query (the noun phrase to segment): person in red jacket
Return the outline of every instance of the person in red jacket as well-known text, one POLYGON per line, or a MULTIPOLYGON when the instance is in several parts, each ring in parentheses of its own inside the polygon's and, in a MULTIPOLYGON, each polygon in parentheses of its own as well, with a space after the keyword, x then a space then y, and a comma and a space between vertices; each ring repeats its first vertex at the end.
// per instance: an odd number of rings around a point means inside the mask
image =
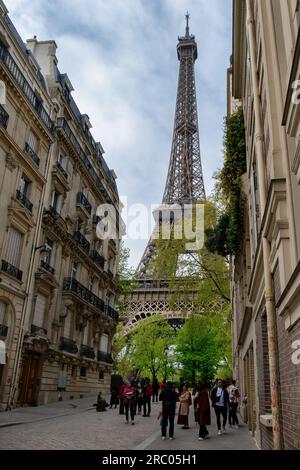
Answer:
POLYGON ((151 398, 153 394, 153 391, 151 383, 149 378, 145 378, 144 384, 142 385, 143 399, 144 397, 143 408, 144 413, 143 415, 144 417, 149 416, 150 416, 151 410, 151 398), (147 411, 146 413, 146 409, 147 407, 147 411))

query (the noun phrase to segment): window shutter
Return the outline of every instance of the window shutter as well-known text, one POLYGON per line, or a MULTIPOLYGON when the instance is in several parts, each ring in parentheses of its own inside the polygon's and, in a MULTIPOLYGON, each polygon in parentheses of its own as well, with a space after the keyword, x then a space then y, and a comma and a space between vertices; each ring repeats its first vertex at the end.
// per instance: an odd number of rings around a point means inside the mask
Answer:
POLYGON ((43 328, 44 323, 44 319, 46 307, 47 299, 45 296, 38 294, 36 301, 34 315, 33 320, 33 324, 38 327, 43 328))
POLYGON ((22 242, 23 235, 17 230, 11 227, 9 232, 7 244, 5 257, 5 261, 18 268, 19 266, 21 256, 22 242))

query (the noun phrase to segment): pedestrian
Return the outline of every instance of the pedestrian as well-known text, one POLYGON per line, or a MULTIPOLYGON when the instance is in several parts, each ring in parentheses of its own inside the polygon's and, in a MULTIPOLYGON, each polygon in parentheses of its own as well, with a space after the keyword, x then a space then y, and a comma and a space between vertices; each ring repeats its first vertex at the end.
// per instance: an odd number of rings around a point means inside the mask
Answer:
POLYGON ((191 394, 188 389, 187 384, 183 384, 183 387, 182 392, 179 397, 180 405, 178 415, 178 419, 177 424, 179 424, 183 425, 181 429, 189 429, 188 416, 189 418, 189 409, 192 403, 191 394))
POLYGON ((133 381, 131 384, 125 385, 123 392, 123 396, 122 398, 124 403, 125 411, 126 422, 128 425, 129 421, 129 412, 130 410, 131 424, 134 425, 135 405, 136 396, 136 392, 133 381))
POLYGON ((162 427, 161 425, 162 440, 166 440, 166 434, 168 423, 169 425, 169 439, 172 440, 174 439, 174 424, 175 412, 176 408, 177 394, 171 382, 167 382, 165 387, 162 391, 159 396, 159 401, 162 401, 162 427))
POLYGON ((240 395, 238 388, 236 385, 236 381, 231 379, 230 384, 227 388, 227 391, 229 395, 229 427, 231 428, 234 426, 237 430, 239 426, 239 424, 237 414, 238 403, 240 395))
POLYGON ((227 390, 226 390, 224 381, 221 379, 217 379, 217 386, 213 389, 211 394, 212 406, 215 410, 217 421, 218 431, 218 435, 222 435, 221 426, 221 414, 223 419, 222 428, 224 434, 226 430, 227 414, 229 399, 227 390))
POLYGON ((125 384, 123 380, 122 380, 120 384, 118 384, 118 388, 119 392, 118 396, 119 400, 119 414, 123 415, 124 413, 124 402, 123 397, 125 386, 125 384))
POLYGON ((159 383, 156 377, 155 377, 152 384, 153 394, 152 400, 154 403, 154 401, 158 402, 159 383))
POLYGON ((110 409, 114 406, 116 409, 119 402, 119 397, 118 399, 119 391, 117 385, 112 385, 111 388, 110 406, 110 409))
POLYGON ((150 379, 146 377, 144 383, 142 387, 143 395, 143 409, 144 413, 143 415, 144 417, 148 416, 149 418, 151 411, 151 396, 153 395, 153 391, 152 387, 150 383, 150 379))
POLYGON ((209 384, 206 382, 201 382, 198 386, 198 391, 195 397, 196 405, 196 420, 199 425, 199 440, 201 441, 208 437, 209 433, 206 426, 211 424, 211 417, 209 399, 208 390, 209 392, 209 384))

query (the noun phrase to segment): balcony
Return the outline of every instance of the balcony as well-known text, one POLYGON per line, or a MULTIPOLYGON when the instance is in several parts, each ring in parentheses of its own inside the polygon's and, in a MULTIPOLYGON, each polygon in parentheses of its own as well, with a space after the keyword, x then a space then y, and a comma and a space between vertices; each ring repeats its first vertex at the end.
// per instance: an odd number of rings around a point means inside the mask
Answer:
POLYGON ((42 260, 41 263, 41 267, 43 268, 53 275, 54 275, 55 271, 55 269, 49 265, 46 261, 42 260))
POLYGON ((17 268, 6 261, 4 260, 2 260, 1 270, 6 273, 20 281, 22 280, 22 271, 21 271, 17 268))
POLYGON ((116 310, 109 306, 107 306, 107 315, 111 317, 113 319, 117 321, 119 317, 119 313, 116 310))
POLYGON ((38 332, 38 331, 42 331, 46 336, 47 334, 47 329, 44 328, 33 324, 31 326, 31 334, 34 334, 38 332))
POLYGON ((25 144, 25 151, 31 158, 38 167, 39 167, 40 161, 39 157, 37 155, 27 142, 25 144))
POLYGON ((37 96, 27 80, 25 78, 23 74, 18 66, 7 49, 0 43, 0 59, 5 66, 7 70, 14 80, 35 111, 39 116, 46 127, 51 134, 55 133, 54 132, 54 127, 53 123, 48 114, 43 106, 41 100, 37 96))
POLYGON ((111 364, 113 363, 113 358, 112 360, 111 354, 105 353, 101 351, 98 351, 97 357, 97 361, 99 362, 103 362, 111 364))
POLYGON ((77 354, 78 352, 78 347, 77 347, 75 342, 69 339, 62 337, 61 337, 60 341, 59 350, 63 350, 72 354, 77 354))
POLYGON ((81 345, 80 354, 80 356, 86 357, 91 359, 95 359, 95 354, 93 348, 89 346, 83 345, 81 345))
POLYGON ((80 191, 77 195, 77 204, 82 206, 89 215, 91 214, 92 207, 90 203, 83 193, 81 192, 80 191))
POLYGON ((7 337, 8 331, 8 326, 4 325, 0 325, 0 337, 5 337, 3 338, 7 337))
POLYGON ((92 252, 91 250, 90 256, 92 259, 97 265, 103 269, 105 264, 105 258, 98 253, 97 251, 93 250, 92 252))
POLYGON ((56 166, 60 173, 64 176, 67 181, 68 178, 68 174, 61 164, 58 162, 57 162, 56 166))
POLYGON ((61 216, 59 212, 52 206, 50 206, 49 212, 52 218, 56 220, 60 218, 61 218, 61 216))
POLYGON ((16 193, 16 199, 27 209, 31 212, 32 212, 33 205, 26 196, 26 195, 19 190, 17 190, 16 193))
POLYGON ((0 125, 6 129, 8 129, 7 128, 9 117, 8 113, 6 112, 4 108, 0 105, 0 125))
POLYGON ((89 252, 90 248, 90 243, 84 236, 80 231, 75 231, 74 234, 74 238, 83 249, 84 250, 87 252, 89 252))
POLYGON ((72 292, 78 297, 82 300, 97 308, 104 313, 105 307, 104 301, 98 297, 91 291, 78 282, 75 278, 64 278, 63 290, 66 292, 72 292))

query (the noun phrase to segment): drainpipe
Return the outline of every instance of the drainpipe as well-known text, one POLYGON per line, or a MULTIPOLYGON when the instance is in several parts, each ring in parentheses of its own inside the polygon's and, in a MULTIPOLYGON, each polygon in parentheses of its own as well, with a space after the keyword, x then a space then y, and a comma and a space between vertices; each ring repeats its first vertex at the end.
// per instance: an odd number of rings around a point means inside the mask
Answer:
POLYGON ((29 302, 33 278, 34 270, 35 266, 34 265, 36 252, 35 248, 37 247, 41 231, 45 194, 47 185, 51 159, 55 146, 56 145, 52 143, 49 150, 46 165, 45 174, 44 176, 46 181, 43 187, 38 211, 35 234, 32 246, 28 274, 25 291, 25 299, 22 310, 20 324, 16 353, 16 356, 13 369, 12 381, 7 404, 7 409, 11 409, 13 405, 15 394, 17 389, 18 375, 21 362, 23 342, 25 331, 25 322, 27 315, 28 306, 29 302))
MULTIPOLYGON (((269 263, 270 257, 270 245, 266 237, 262 235, 263 266, 264 272, 265 294, 265 299, 267 319, 268 335, 269 360, 271 395, 273 438, 273 446, 274 450, 282 449, 281 436, 279 398, 279 380, 277 364, 277 345, 276 322, 276 312, 273 298, 272 277, 269 263)), ((258 170, 259 193, 262 212, 263 214, 266 206, 266 188, 265 184, 266 180, 264 149, 264 135, 261 114, 261 109, 257 65, 257 53, 255 27, 253 12, 253 5, 252 0, 246 0, 247 20, 247 25, 249 37, 249 46, 254 99, 255 129, 255 142, 258 170)))

